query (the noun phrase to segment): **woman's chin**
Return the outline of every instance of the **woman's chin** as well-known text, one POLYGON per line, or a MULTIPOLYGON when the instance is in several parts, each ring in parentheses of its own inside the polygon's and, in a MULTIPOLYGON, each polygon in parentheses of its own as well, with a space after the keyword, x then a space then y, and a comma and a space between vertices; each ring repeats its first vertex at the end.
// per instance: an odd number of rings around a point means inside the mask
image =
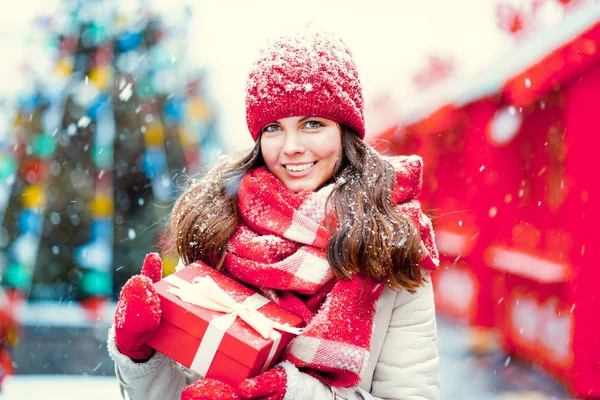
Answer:
POLYGON ((296 193, 307 190, 312 191, 316 190, 318 188, 318 184, 314 182, 311 180, 302 180, 300 181, 292 181, 284 182, 288 188, 292 191, 296 193))

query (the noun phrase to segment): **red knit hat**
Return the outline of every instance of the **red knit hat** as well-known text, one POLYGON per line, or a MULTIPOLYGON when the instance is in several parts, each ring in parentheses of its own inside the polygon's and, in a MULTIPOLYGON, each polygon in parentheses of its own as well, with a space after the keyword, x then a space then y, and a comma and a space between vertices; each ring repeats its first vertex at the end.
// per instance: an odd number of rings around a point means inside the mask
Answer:
POLYGON ((256 141, 262 129, 268 124, 279 119, 294 116, 313 116, 327 118, 350 128, 362 139, 365 133, 363 95, 358 73, 350 51, 340 38, 317 28, 310 26, 300 33, 281 37, 260 52, 260 57, 253 65, 248 78, 246 100, 246 121, 252 137, 256 141))

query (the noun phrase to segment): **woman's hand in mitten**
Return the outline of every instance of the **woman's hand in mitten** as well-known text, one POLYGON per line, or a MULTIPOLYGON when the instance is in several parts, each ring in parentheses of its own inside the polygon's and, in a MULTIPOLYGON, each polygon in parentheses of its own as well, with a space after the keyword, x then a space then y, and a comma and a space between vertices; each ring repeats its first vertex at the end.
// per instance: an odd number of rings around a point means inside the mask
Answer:
POLYGON ((239 397, 243 399, 254 399, 277 400, 281 400, 285 397, 287 382, 287 375, 284 369, 280 367, 275 367, 253 378, 244 380, 238 387, 236 391, 239 397))
POLYGON ((154 354, 154 350, 144 343, 154 334, 161 320, 160 300, 152 285, 162 278, 162 261, 157 253, 149 253, 145 258, 141 273, 130 278, 126 283, 121 291, 115 315, 115 336, 116 344, 120 352, 135 361, 140 362, 146 361, 154 354))
POLYGON ((218 380, 204 378, 186 387, 183 391, 181 396, 181 400, 230 400, 240 400, 231 386, 218 380))

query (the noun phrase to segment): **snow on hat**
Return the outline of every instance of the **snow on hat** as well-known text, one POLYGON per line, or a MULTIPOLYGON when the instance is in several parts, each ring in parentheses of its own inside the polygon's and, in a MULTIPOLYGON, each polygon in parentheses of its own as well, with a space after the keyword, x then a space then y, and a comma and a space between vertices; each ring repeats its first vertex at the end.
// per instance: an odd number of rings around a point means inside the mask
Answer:
POLYGON ((315 116, 330 119, 354 130, 362 140, 365 134, 364 111, 362 88, 351 52, 340 38, 309 25, 301 32, 280 37, 261 50, 259 57, 252 66, 247 83, 246 102, 246 121, 252 137, 256 141, 262 129, 268 124, 279 119, 294 116, 315 116))

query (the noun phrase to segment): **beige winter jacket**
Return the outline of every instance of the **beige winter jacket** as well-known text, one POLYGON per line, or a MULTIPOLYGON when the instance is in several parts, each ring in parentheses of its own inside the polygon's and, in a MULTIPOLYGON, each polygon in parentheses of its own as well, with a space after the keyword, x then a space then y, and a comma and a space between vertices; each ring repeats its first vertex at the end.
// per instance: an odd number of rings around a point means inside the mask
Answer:
MULTIPOLYGON (((286 370, 288 378, 285 400, 366 399, 439 400, 439 364, 437 344, 437 336, 432 285, 429 283, 413 294, 404 291, 396 292, 386 288, 377 304, 374 330, 371 341, 371 351, 369 361, 363 373, 358 387, 344 389, 331 387, 299 371, 289 363, 281 364, 286 370)), ((179 400, 183 388, 201 377, 158 352, 147 363, 136 363, 119 352, 114 342, 114 332, 111 328, 108 340, 109 352, 115 363, 116 372, 124 397, 133 400, 179 400)))

